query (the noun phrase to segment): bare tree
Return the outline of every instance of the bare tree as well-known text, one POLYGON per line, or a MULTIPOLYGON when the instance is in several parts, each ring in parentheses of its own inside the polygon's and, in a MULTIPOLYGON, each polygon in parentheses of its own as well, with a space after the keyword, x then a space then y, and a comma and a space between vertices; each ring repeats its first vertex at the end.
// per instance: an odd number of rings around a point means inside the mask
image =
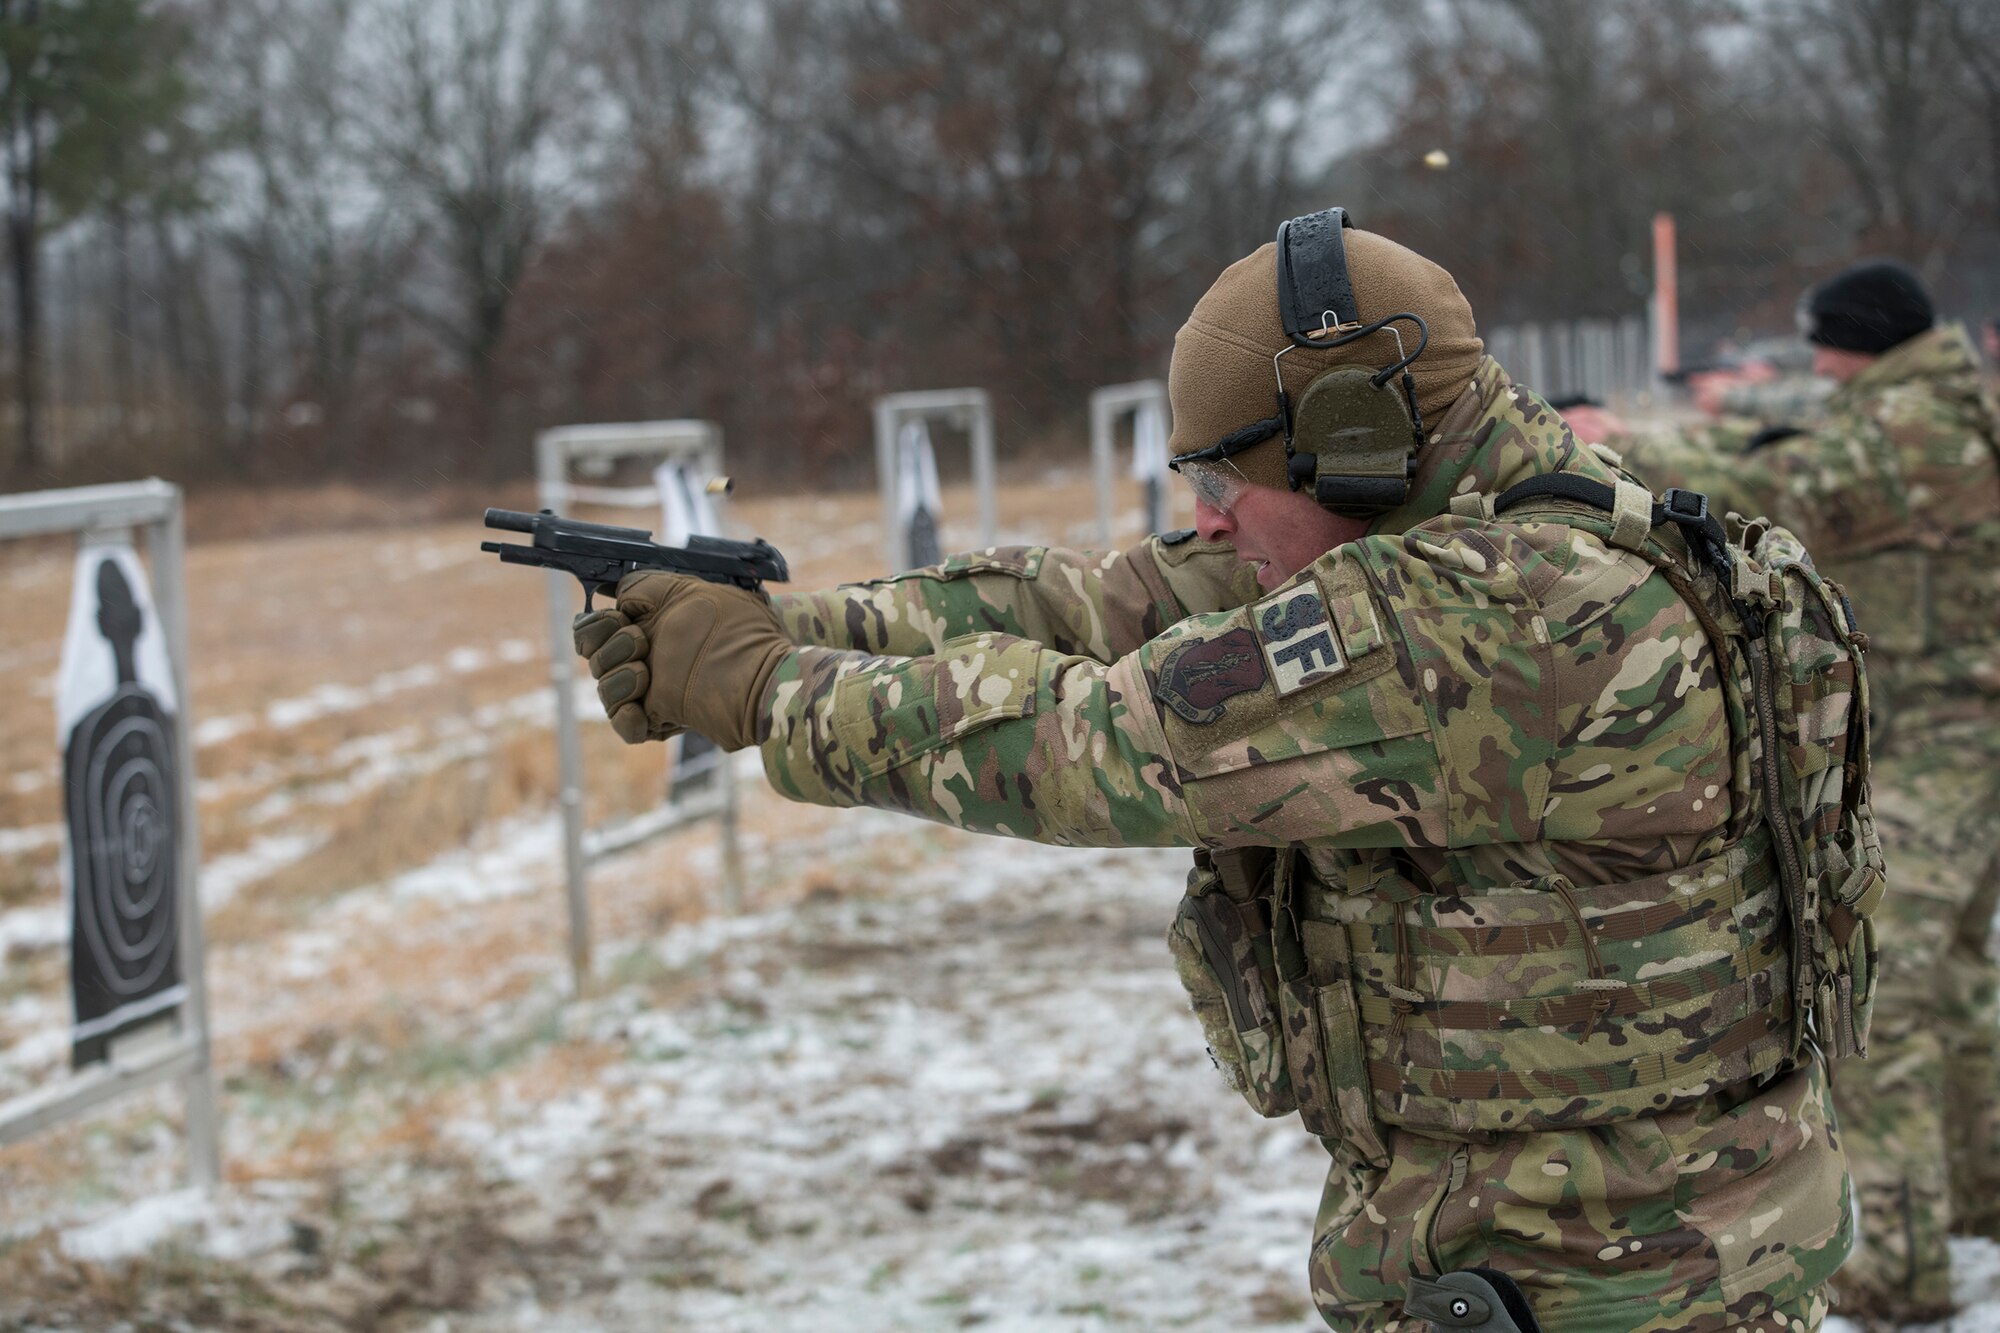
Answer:
POLYGON ((499 394, 495 358, 505 333, 515 288, 577 173, 570 110, 589 104, 589 94, 579 88, 573 17, 565 0, 392 0, 382 32, 382 55, 367 88, 373 107, 368 129, 374 148, 391 167, 399 194, 431 227, 446 299, 415 306, 415 312, 444 342, 471 383, 474 427, 466 447, 475 458, 483 453, 499 394))
POLYGON ((8 254, 12 280, 15 342, 14 396, 19 408, 16 466, 24 475, 40 463, 39 415, 41 387, 39 247, 43 207, 43 156, 49 129, 40 0, 0 0, 0 58, 5 87, 0 92, 0 106, 4 111, 8 254))
POLYGON ((767 313, 838 308, 884 345, 884 353, 922 361, 932 372, 1011 382, 1016 408, 1037 425, 1069 410, 1088 386, 1150 368, 1164 341, 1162 308, 1184 313, 1189 272, 1213 274, 1214 221, 1228 214, 1226 254, 1269 232, 1275 201, 1244 191, 1234 171, 1248 158, 1284 174, 1284 107, 1311 105, 1334 92, 1349 8, 1315 7, 1310 13, 1266 0, 1112 0, 1084 6, 1057 0, 1006 0, 970 8, 942 0, 773 0, 739 12, 716 57, 734 102, 752 116, 775 151, 755 164, 766 177, 755 205, 785 222, 763 232, 767 268, 786 297, 767 313))
POLYGON ((1983 0, 1944 0, 1947 22, 1953 46, 1977 91, 1983 121, 1989 178, 1988 191, 1989 218, 2000 212, 2000 8, 1983 0))
POLYGON ((310 454, 345 455, 353 445, 350 431, 368 337, 391 310, 395 279, 407 269, 418 227, 388 188, 365 130, 355 5, 294 0, 232 0, 226 22, 227 116, 239 148, 244 207, 226 233, 247 284, 245 321, 258 335, 247 340, 250 417, 261 412, 266 355, 261 345, 261 306, 273 297, 283 324, 287 388, 305 408, 297 416, 316 423, 321 449, 307 452, 306 467, 323 461, 310 454))
POLYGON ((1845 169, 1852 183, 1856 231, 1870 243, 1898 247, 1933 269, 1967 222, 1975 179, 1958 166, 1968 157, 1971 118, 1962 114, 1963 86, 1954 76, 1962 67, 1946 0, 1767 0, 1751 9, 1768 44, 1787 70, 1789 87, 1814 110, 1825 147, 1845 169))

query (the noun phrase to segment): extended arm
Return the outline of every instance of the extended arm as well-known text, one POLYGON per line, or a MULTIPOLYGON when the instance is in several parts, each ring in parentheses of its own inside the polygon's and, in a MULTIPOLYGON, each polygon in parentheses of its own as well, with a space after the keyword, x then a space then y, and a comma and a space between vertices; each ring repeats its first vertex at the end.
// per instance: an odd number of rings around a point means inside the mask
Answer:
POLYGON ((1059 652, 1108 664, 1189 615, 1239 606, 1256 593, 1252 572, 1226 545, 1189 540, 1169 544, 1151 536, 1123 552, 1100 553, 1038 547, 995 548, 951 557, 940 565, 881 580, 776 597, 772 605, 795 643, 902 656, 925 655, 966 634, 991 633, 1032 640, 1059 652))
POLYGON ((821 804, 879 806, 967 828, 1051 843, 1093 845, 1225 845, 1382 839, 1386 825, 1407 821, 1441 829, 1436 760, 1419 691, 1395 670, 1400 660, 1358 572, 1326 598, 1306 584, 1296 631, 1253 625, 1252 607, 1192 617, 1107 665, 1030 640, 993 634, 962 637, 925 656, 873 656, 859 652, 805 647, 781 665, 766 696, 760 742, 769 779, 787 797, 821 804), (1300 685, 1289 675, 1301 663, 1325 674, 1300 685))

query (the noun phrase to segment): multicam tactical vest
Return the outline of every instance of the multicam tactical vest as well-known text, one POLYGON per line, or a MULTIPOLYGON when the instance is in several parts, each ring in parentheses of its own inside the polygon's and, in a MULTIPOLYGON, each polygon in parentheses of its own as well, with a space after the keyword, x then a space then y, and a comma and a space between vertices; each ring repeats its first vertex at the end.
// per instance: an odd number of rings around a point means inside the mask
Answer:
POLYGON ((1656 565, 1696 612, 1722 664, 1731 738, 1733 815, 1724 852, 1704 862, 1623 883, 1581 887, 1558 875, 1481 891, 1422 879, 1395 849, 1340 851, 1326 864, 1293 847, 1200 851, 1169 941, 1220 1069, 1262 1115, 1299 1113, 1306 1128, 1386 1167, 1388 1125, 1457 1138, 1499 1131, 1573 1128, 1655 1114, 1793 1066, 1808 1041, 1834 1055, 1864 1047, 1877 959, 1870 916, 1884 891, 1883 865, 1867 801, 1867 690, 1860 635, 1837 587, 1818 575, 1790 534, 1754 524, 1730 541, 1699 495, 1672 491, 1664 505, 1628 479, 1613 488, 1575 476, 1543 475, 1494 497, 1463 502, 1484 515, 1553 520, 1584 528, 1656 565))

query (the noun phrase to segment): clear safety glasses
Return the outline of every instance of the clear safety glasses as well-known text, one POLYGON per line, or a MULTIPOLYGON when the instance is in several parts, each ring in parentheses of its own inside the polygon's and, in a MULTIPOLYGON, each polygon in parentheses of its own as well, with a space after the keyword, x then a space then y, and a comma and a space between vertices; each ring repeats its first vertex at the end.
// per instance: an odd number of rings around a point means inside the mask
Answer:
POLYGON ((1197 500, 1224 514, 1232 510, 1249 483, 1233 461, 1225 457, 1209 459, 1179 459, 1174 470, 1188 483, 1197 500))

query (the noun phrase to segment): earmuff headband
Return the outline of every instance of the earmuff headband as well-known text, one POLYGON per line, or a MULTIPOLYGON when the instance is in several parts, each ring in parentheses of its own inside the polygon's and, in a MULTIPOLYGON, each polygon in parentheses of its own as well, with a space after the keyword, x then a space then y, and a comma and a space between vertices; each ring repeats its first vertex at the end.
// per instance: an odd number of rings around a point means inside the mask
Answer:
POLYGON ((1287 337, 1298 347, 1328 347, 1338 343, 1316 338, 1312 335, 1328 328, 1341 332, 1361 322, 1345 258, 1342 230, 1353 225, 1344 208, 1335 207, 1281 222, 1276 237, 1277 283, 1280 314, 1287 337))

